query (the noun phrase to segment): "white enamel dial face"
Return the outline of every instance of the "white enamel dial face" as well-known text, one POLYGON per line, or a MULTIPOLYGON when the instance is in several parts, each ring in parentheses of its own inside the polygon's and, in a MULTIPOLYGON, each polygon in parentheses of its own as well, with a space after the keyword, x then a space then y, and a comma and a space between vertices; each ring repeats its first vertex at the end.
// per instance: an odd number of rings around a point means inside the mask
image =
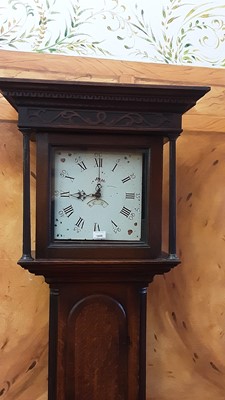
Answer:
POLYGON ((141 239, 142 190, 142 177, 143 153, 132 151, 125 152, 89 151, 83 151, 63 149, 56 149, 54 153, 53 168, 54 172, 53 185, 53 221, 54 231, 53 236, 55 240, 105 240, 116 241, 120 240, 137 241, 141 239))

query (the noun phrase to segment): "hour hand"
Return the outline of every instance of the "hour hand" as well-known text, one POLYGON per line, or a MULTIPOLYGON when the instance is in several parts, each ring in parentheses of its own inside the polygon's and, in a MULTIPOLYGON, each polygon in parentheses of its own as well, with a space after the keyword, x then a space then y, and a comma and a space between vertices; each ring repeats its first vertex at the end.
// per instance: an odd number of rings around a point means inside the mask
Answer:
POLYGON ((79 192, 75 193, 70 193, 69 197, 80 198, 81 194, 80 190, 79 192))
POLYGON ((76 198, 81 200, 84 201, 88 195, 82 190, 80 190, 76 193, 70 193, 70 197, 76 198))

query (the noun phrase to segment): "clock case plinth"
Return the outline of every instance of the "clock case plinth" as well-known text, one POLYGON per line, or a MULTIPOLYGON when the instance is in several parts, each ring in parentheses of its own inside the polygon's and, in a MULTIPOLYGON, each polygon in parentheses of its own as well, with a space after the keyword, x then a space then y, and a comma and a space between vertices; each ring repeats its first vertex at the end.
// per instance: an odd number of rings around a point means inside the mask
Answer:
POLYGON ((76 82, 64 82, 1 78, 0 89, 3 95, 19 113, 18 126, 24 137, 24 153, 23 254, 18 263, 24 268, 37 275, 43 275, 50 288, 49 380, 49 400, 145 400, 146 358, 146 288, 155 275, 167 272, 180 262, 176 254, 176 140, 182 131, 182 114, 191 108, 210 89, 205 87, 195 87, 144 85, 122 85, 76 82), (116 145, 123 149, 151 149, 151 164, 147 170, 146 198, 145 237, 140 243, 55 243, 51 241, 50 196, 49 186, 50 178, 49 147, 60 144, 93 148, 99 147, 108 148, 116 145), (170 146, 169 216, 168 236, 169 240, 168 255, 161 252, 163 144, 168 141, 170 146), (31 252, 30 204, 30 176, 29 145, 32 139, 37 143, 36 252, 31 252))

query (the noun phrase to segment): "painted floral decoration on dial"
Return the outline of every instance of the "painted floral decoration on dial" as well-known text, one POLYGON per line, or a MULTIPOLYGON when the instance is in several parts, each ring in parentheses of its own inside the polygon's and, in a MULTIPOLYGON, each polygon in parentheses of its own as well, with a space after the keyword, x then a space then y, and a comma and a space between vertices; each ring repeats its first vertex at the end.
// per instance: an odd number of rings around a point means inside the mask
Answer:
POLYGON ((114 241, 119 240, 136 241, 141 239, 142 186, 143 153, 139 151, 120 152, 116 151, 85 151, 62 149, 57 148, 54 152, 53 161, 53 205, 52 210, 54 222, 54 240, 109 240, 114 241))

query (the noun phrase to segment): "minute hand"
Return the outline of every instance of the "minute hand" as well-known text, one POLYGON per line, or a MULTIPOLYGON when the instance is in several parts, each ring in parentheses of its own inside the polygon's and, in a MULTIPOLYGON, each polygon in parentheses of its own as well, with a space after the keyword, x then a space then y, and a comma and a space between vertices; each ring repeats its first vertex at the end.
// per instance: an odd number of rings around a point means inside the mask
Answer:
POLYGON ((96 188, 96 193, 87 194, 82 190, 76 193, 72 193, 71 192, 70 197, 76 198, 83 201, 88 197, 93 197, 97 199, 101 197, 101 194, 100 189, 101 185, 98 184, 96 188))
POLYGON ((99 158, 95 158, 96 165, 98 168, 98 175, 97 180, 99 184, 101 181, 101 174, 102 162, 102 158, 98 157, 99 158))

